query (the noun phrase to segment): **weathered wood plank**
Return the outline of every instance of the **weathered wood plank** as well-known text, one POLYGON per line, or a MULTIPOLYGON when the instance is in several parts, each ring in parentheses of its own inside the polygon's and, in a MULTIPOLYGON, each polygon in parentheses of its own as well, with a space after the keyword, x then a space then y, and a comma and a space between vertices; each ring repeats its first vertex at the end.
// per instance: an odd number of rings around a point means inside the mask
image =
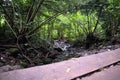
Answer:
POLYGON ((88 77, 83 78, 82 80, 120 80, 120 66, 116 66, 111 68, 110 68, 106 70, 96 73, 88 77))
POLYGON ((88 56, 84 57, 76 58, 77 59, 72 59, 65 61, 51 64, 47 65, 39 66, 26 69, 17 70, 13 71, 7 72, 0 74, 0 80, 68 80, 72 79, 81 75, 83 75, 98 69, 106 66, 116 62, 119 61, 120 61, 120 49, 117 49, 115 50, 101 53, 88 56))

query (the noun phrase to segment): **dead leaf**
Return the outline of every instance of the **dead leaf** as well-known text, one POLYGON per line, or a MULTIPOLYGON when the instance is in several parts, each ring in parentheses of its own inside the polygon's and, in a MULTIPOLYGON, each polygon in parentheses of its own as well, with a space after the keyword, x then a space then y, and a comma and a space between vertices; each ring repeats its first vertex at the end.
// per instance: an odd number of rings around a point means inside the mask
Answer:
POLYGON ((72 70, 70 68, 67 68, 66 72, 68 73, 72 70))
POLYGON ((73 60, 78 60, 78 58, 70 58, 73 60))

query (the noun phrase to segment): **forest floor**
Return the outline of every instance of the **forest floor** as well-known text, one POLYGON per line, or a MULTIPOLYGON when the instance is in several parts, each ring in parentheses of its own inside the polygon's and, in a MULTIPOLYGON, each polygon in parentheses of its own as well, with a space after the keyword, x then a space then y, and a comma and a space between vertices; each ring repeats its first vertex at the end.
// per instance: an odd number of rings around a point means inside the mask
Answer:
POLYGON ((23 63, 25 60, 23 59, 15 58, 11 56, 6 55, 4 51, 3 53, 1 50, 0 55, 0 72, 3 72, 12 70, 21 68, 25 68, 27 66, 27 67, 31 67, 41 65, 48 64, 56 62, 58 62, 70 59, 70 58, 74 58, 86 56, 94 54, 101 53, 106 51, 110 51, 115 49, 120 48, 120 44, 119 43, 112 45, 108 44, 110 45, 104 45, 104 46, 102 45, 98 47, 94 47, 90 49, 86 49, 82 47, 70 47, 65 51, 59 52, 61 53, 57 55, 56 58, 53 59, 47 58, 45 60, 46 63, 42 63, 42 61, 38 58, 40 57, 36 58, 36 61, 39 61, 35 63, 38 63, 31 66, 31 64, 25 63, 23 63), (26 65, 26 66, 22 66, 24 65, 26 65), (20 64, 22 63, 22 65, 20 64), (2 67, 3 66, 5 67, 2 67))
POLYGON ((73 58, 81 57, 90 55, 95 54, 101 53, 107 51, 116 50, 114 49, 120 48, 120 44, 116 44, 112 45, 113 44, 109 45, 103 45, 105 46, 102 45, 98 47, 94 47, 90 49, 86 49, 82 47, 72 47, 68 50, 64 52, 60 55, 58 55, 56 59, 53 61, 57 61, 56 62, 68 59, 73 58))

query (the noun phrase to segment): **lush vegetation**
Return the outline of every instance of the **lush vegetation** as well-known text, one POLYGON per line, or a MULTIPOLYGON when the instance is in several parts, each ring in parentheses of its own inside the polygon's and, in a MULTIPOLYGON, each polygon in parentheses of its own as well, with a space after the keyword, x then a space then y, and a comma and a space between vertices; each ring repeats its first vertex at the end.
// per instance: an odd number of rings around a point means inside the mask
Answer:
POLYGON ((98 46, 102 44, 104 44, 108 42, 113 43, 119 42, 120 36, 120 1, 118 0, 0 0, 0 47, 2 51, 4 49, 2 48, 13 49, 9 51, 12 51, 10 55, 17 57, 23 58, 24 57, 27 61, 31 63, 32 61, 27 56, 31 57, 39 54, 41 59, 43 59, 47 57, 49 57, 53 58, 57 52, 53 49, 53 40, 61 40, 65 39, 74 44, 74 46, 83 46, 88 49, 92 46, 98 46))

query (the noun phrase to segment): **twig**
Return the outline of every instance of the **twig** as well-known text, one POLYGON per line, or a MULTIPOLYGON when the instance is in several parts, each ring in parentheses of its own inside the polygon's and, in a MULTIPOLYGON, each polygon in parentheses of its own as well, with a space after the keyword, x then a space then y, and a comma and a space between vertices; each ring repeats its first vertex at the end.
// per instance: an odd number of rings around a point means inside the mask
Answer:
POLYGON ((17 46, 15 45, 0 45, 0 47, 7 48, 17 48, 17 46))
POLYGON ((37 13, 39 9, 42 5, 45 0, 40 0, 36 8, 31 15, 27 22, 28 23, 34 20, 34 18, 37 13))
POLYGON ((11 27, 9 23, 6 19, 7 18, 3 17, 5 20, 8 26, 11 30, 16 38, 17 38, 17 36, 15 32, 12 27, 11 27))
POLYGON ((21 53, 23 57, 27 59, 28 60, 31 65, 32 63, 32 61, 25 55, 24 54, 24 53, 19 43, 19 36, 17 39, 17 46, 21 53))
POLYGON ((43 25, 47 22, 51 20, 57 16, 61 14, 57 13, 55 14, 47 19, 47 20, 44 21, 37 27, 27 34, 30 35, 32 34, 37 30, 43 25))

